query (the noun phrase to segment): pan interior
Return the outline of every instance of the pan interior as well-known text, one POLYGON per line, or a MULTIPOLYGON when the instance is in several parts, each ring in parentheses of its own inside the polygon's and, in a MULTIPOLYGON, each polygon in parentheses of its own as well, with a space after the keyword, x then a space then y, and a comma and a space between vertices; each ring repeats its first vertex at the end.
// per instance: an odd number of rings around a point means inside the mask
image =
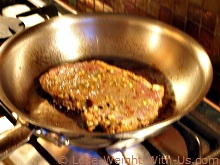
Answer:
MULTIPOLYGON (((55 126, 63 128, 72 130, 74 132, 86 132, 87 128, 85 123, 82 119, 81 115, 79 113, 71 111, 67 111, 63 109, 60 109, 53 104, 50 96, 43 91, 39 83, 37 78, 30 91, 29 95, 29 99, 26 107, 24 108, 32 120, 36 120, 45 125, 55 126)), ((99 58, 85 59, 81 61, 87 60, 87 61, 96 59, 104 61, 109 64, 134 72, 136 75, 140 75, 144 77, 152 83, 163 85, 165 88, 165 95, 163 101, 163 106, 160 110, 160 115, 155 122, 163 121, 164 119, 172 116, 174 112, 175 104, 175 98, 173 89, 171 84, 164 74, 154 67, 148 66, 145 64, 137 61, 121 58, 117 58, 109 56, 111 57, 99 58)), ((96 129, 95 132, 104 132, 100 129, 96 129)))
MULTIPOLYGON (((207 92, 210 86, 212 78, 212 69, 210 61, 207 55, 201 46, 191 38, 185 34, 171 27, 156 21, 140 18, 121 15, 79 15, 77 16, 69 15, 61 17, 56 18, 28 29, 14 37, 2 45, 0 55, 0 97, 3 102, 10 110, 14 111, 31 123, 43 127, 60 132, 86 133, 84 126, 77 115, 71 118, 61 112, 56 110, 39 92, 39 84, 38 80, 39 76, 51 68, 66 62, 73 62, 88 59, 100 59, 112 64, 128 69, 132 69, 139 74, 149 77, 154 81, 156 79, 149 75, 155 74, 161 74, 155 77, 159 77, 158 83, 164 83, 161 79, 165 80, 170 96, 175 96, 175 101, 171 98, 172 108, 175 102, 174 110, 159 122, 169 121, 173 122, 194 108, 200 102, 207 92)), ((170 124, 170 122, 165 122, 165 125, 170 124)))

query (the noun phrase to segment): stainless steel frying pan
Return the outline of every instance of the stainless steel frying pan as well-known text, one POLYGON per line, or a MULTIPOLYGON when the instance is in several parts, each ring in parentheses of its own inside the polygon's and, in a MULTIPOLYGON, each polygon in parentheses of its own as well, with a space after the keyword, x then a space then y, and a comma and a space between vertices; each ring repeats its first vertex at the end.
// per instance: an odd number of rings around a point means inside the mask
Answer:
POLYGON ((101 15, 93 14, 88 14, 84 15, 69 15, 55 18, 51 20, 30 28, 10 39, 2 45, 0 52, 0 97, 2 104, 10 110, 18 114, 20 123, 13 129, 0 136, 0 152, 2 158, 11 150, 15 147, 25 142, 34 134, 46 138, 59 144, 72 145, 94 148, 100 147, 119 148, 127 146, 141 141, 158 133, 172 123, 178 120, 192 110, 199 104, 208 91, 212 80, 212 67, 208 56, 202 47, 193 39, 184 33, 172 27, 157 21, 141 18, 123 15, 105 14, 101 15), (138 62, 158 68, 164 74, 171 84, 175 95, 176 104, 173 113, 164 119, 148 127, 133 131, 114 134, 109 134, 98 132, 88 132, 83 127, 77 117, 71 118, 59 111, 49 105, 46 100, 39 93, 39 85, 38 80, 39 76, 50 68, 65 62, 72 62, 84 59, 102 59, 107 57, 110 59, 124 59, 138 62), (16 144, 11 142, 16 139, 16 144))

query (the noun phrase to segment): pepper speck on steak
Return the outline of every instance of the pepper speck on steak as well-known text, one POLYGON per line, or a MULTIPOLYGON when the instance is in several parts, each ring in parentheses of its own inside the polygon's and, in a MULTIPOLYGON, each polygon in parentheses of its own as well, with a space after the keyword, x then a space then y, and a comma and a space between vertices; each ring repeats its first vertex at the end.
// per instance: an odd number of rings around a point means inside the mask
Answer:
POLYGON ((154 121, 158 116, 159 109, 162 105, 162 101, 164 94, 164 88, 162 85, 152 84, 142 77, 138 76, 131 72, 106 63, 98 60, 91 61, 87 61, 71 63, 66 63, 51 69, 42 75, 39 79, 42 89, 52 97, 55 104, 61 107, 65 108, 69 111, 71 110, 80 112, 88 127, 88 131, 92 131, 99 125, 105 132, 112 133, 134 130, 148 125, 154 121))

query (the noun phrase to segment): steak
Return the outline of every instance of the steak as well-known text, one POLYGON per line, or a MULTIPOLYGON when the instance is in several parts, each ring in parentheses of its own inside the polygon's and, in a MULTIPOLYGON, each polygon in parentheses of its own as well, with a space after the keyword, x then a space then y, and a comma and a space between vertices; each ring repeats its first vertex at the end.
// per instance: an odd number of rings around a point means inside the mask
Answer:
POLYGON ((53 103, 57 105, 61 108, 65 108, 67 111, 75 111, 79 112, 86 123, 89 131, 94 131, 97 127, 101 127, 105 132, 112 133, 128 131, 134 130, 148 125, 154 121, 158 116, 160 107, 162 106, 162 101, 164 94, 164 88, 162 85, 152 84, 147 80, 141 76, 136 75, 130 71, 122 69, 98 60, 93 60, 91 61, 87 61, 71 63, 66 63, 53 68, 41 75, 39 79, 42 89, 52 97, 53 103))

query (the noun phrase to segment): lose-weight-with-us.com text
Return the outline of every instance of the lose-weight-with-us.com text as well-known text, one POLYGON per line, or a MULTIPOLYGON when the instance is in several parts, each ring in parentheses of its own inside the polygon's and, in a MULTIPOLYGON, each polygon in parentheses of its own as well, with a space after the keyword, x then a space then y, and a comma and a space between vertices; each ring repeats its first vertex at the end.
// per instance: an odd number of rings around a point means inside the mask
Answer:
POLYGON ((115 157, 114 158, 110 156, 103 156, 102 159, 94 157, 89 157, 85 155, 85 156, 78 157, 76 158, 73 156, 72 158, 68 158, 65 156, 60 156, 58 159, 58 163, 61 165, 99 165, 103 163, 104 162, 107 164, 112 165, 119 164, 126 164, 141 165, 145 163, 147 160, 147 162, 151 162, 153 164, 169 164, 172 162, 174 162, 180 165, 185 164, 183 165, 191 164, 195 164, 195 162, 199 164, 211 164, 216 163, 216 164, 220 163, 218 158, 208 158, 210 159, 204 158, 197 158, 197 159, 193 161, 191 158, 187 158, 186 156, 179 156, 176 158, 175 159, 168 155, 149 156, 144 158, 144 160, 142 157, 135 155, 130 155, 130 156, 126 158, 122 157, 119 158, 115 157))

